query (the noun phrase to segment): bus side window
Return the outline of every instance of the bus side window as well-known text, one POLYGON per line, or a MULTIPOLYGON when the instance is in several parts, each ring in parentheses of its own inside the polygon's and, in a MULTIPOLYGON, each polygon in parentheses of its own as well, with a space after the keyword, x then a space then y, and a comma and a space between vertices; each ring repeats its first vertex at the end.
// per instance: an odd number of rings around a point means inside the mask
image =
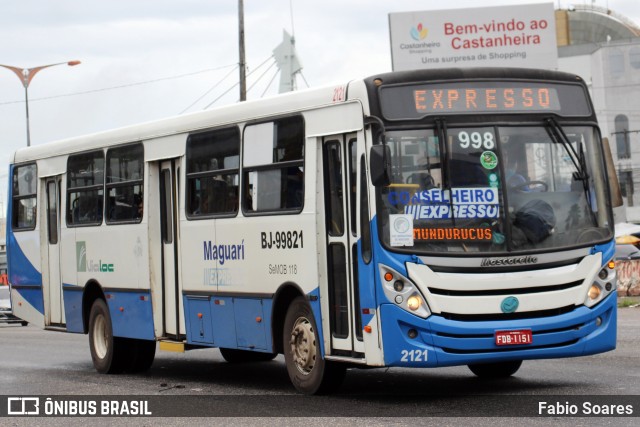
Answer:
POLYGON ((129 223, 141 221, 142 217, 143 192, 144 184, 143 180, 144 168, 144 146, 140 143, 116 148, 107 150, 107 172, 105 185, 107 194, 106 220, 107 224, 125 222, 129 223))
POLYGON ((104 179, 104 155, 103 150, 69 156, 67 166, 67 224, 71 226, 82 225, 101 225, 103 217, 104 179))
POLYGON ((304 201, 304 123, 301 116, 293 116, 270 122, 247 126, 244 133, 244 155, 243 162, 244 178, 243 211, 248 213, 289 211, 298 212, 302 209, 304 201))
POLYGON ((235 126, 226 128, 190 135, 187 142, 187 168, 186 172, 187 184, 187 198, 190 202, 187 211, 187 216, 194 219, 215 216, 234 216, 238 210, 240 133, 238 128, 235 126))

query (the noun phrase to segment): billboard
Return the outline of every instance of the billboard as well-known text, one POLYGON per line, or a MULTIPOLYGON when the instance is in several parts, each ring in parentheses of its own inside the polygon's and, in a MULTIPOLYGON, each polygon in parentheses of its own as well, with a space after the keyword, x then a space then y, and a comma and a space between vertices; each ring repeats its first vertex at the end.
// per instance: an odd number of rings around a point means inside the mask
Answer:
POLYGON ((414 69, 460 67, 511 67, 557 69, 557 50, 554 9, 553 3, 539 3, 526 5, 394 13, 389 13, 390 38, 393 70, 397 71, 414 69))

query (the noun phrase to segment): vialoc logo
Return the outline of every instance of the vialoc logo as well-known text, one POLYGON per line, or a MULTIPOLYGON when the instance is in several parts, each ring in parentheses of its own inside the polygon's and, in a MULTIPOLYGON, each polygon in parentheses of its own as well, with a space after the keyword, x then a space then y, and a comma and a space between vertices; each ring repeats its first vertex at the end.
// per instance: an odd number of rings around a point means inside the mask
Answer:
POLYGON ((428 34, 428 29, 423 27, 422 23, 418 23, 417 27, 412 27, 410 31, 410 35, 414 40, 418 41, 422 40, 426 38, 428 34))
POLYGON ((115 271, 114 264, 110 263, 102 263, 101 259, 97 263, 92 260, 87 261, 86 246, 86 241, 81 241, 76 243, 76 250, 77 272, 101 272, 110 273, 115 271))
POLYGON ((86 272, 86 268, 87 264, 86 259, 86 244, 83 240, 79 242, 76 242, 76 263, 78 272, 86 272))

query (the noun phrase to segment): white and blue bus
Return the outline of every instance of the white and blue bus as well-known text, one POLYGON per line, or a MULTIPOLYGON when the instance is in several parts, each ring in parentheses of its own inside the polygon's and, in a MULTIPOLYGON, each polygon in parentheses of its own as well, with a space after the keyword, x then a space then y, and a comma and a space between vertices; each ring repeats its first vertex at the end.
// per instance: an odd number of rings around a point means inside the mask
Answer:
POLYGON ((303 393, 319 393, 339 386, 347 367, 430 367, 466 365, 479 377, 502 377, 514 374, 524 360, 591 355, 616 348, 616 283, 612 213, 605 152, 586 85, 579 77, 558 72, 517 69, 449 69, 388 73, 332 87, 302 91, 18 150, 11 161, 7 229, 9 278, 15 314, 29 323, 53 330, 88 334, 92 359, 99 373, 137 372, 149 369, 157 351, 217 347, 228 362, 267 361, 282 353, 293 385, 303 393))

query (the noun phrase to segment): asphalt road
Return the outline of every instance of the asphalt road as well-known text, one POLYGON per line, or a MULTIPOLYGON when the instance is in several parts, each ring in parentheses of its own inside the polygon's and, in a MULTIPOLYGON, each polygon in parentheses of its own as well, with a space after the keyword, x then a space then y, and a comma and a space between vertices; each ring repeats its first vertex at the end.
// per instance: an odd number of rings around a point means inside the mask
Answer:
MULTIPOLYGON (((575 417, 519 418, 531 405, 543 401, 562 406, 583 403, 586 399, 597 405, 640 402, 640 307, 619 309, 618 326, 618 346, 615 351, 588 357, 556 360, 526 361, 515 377, 504 380, 483 381, 473 376, 466 367, 431 369, 350 369, 343 386, 335 395, 307 397, 298 395, 289 382, 282 356, 271 362, 251 364, 227 364, 216 350, 197 350, 181 353, 158 352, 152 368, 143 375, 99 375, 92 366, 87 336, 46 331, 34 327, 0 324, 0 396, 74 396, 78 399, 120 397, 150 399, 155 413, 171 416, 166 418, 93 418, 90 424, 119 425, 176 425, 187 419, 190 425, 256 425, 273 424, 272 417, 277 417, 279 425, 467 425, 494 425, 498 423, 524 425, 636 425, 640 404, 634 407, 634 418, 608 417, 591 418, 575 417), (225 416, 214 418, 185 418, 199 416, 225 416)), ((0 418, 1 425, 87 425, 85 418, 42 418, 0 418)))

